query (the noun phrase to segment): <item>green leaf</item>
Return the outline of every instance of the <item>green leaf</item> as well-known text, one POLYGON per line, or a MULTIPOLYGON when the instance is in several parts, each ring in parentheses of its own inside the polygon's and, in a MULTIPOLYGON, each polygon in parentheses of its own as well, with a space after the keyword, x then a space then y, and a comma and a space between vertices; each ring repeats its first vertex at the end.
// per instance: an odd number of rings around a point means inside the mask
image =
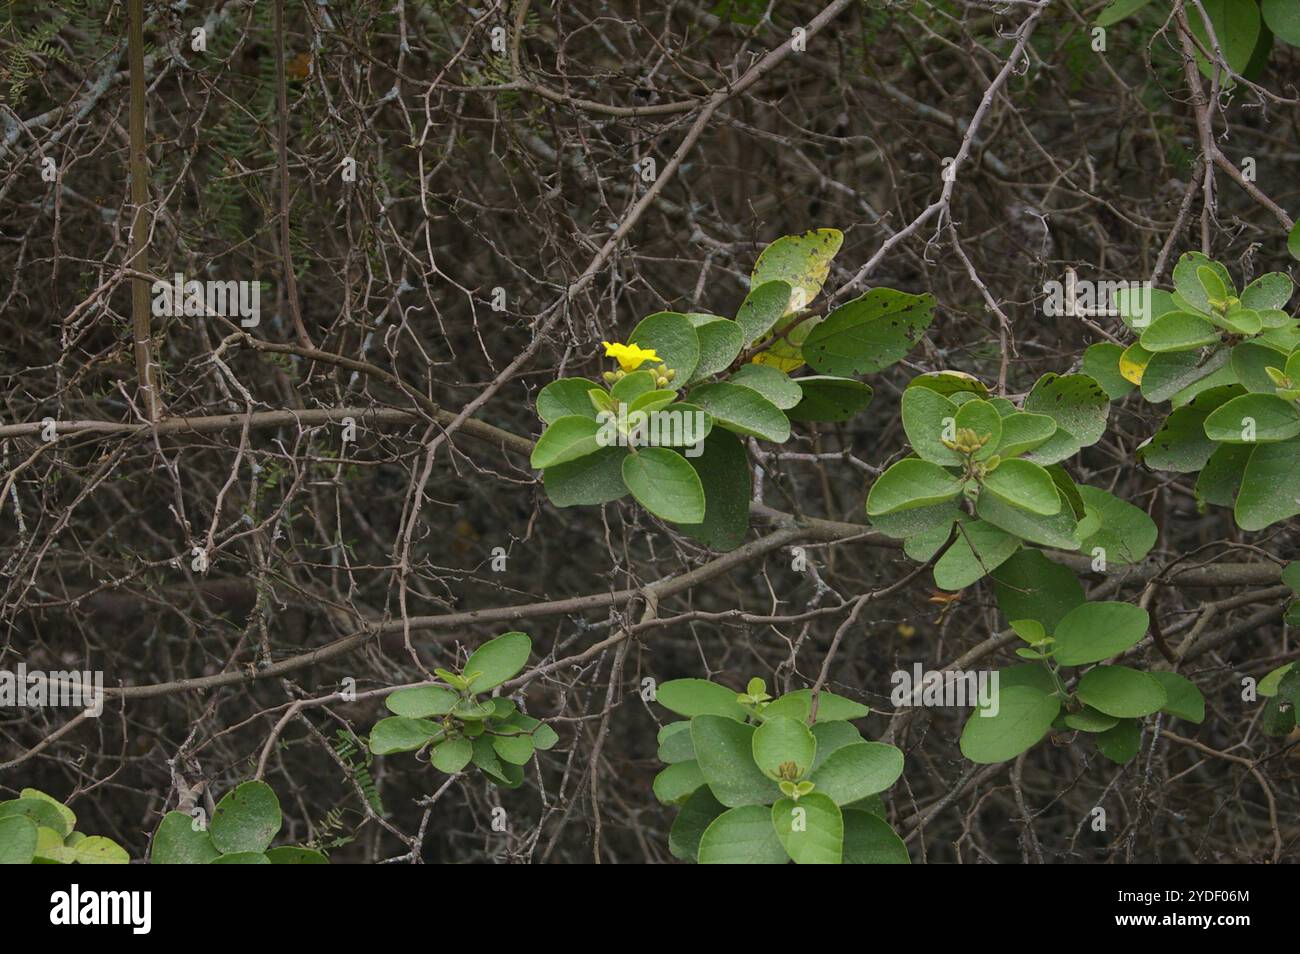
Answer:
POLYGON ((610 446, 578 459, 546 468, 543 473, 544 486, 549 499, 558 507, 601 505, 621 498, 628 492, 622 476, 622 465, 629 452, 625 447, 610 446))
POLYGON ((770 281, 783 281, 791 286, 791 293, 783 313, 788 314, 808 306, 820 291, 829 273, 830 264, 843 243, 843 234, 837 229, 814 229, 799 235, 783 236, 767 246, 757 259, 751 274, 751 287, 756 288, 770 281))
POLYGON ((1256 341, 1243 341, 1232 349, 1230 362, 1233 372, 1241 384, 1250 392, 1274 394, 1276 386, 1266 369, 1271 368, 1282 372, 1287 362, 1287 355, 1272 347, 1256 341))
POLYGON ((35 788, 27 787, 20 790, 20 799, 34 798, 46 801, 58 811, 63 820, 63 825, 54 827, 66 837, 73 833, 76 825, 76 816, 72 809, 46 793, 35 788))
POLYGON ((1288 236, 1287 246, 1289 254, 1295 259, 1300 260, 1300 223, 1297 223, 1292 229, 1288 236))
POLYGON ((914 295, 886 288, 876 288, 834 310, 810 332, 803 344, 803 355, 809 366, 820 373, 845 377, 877 372, 899 361, 914 347, 933 320, 934 298, 928 294, 914 295))
POLYGON ((1233 506, 1246 466, 1254 448, 1249 445, 1218 445, 1199 475, 1196 485, 1196 494, 1207 503, 1228 507, 1233 506))
POLYGON ((706 510, 704 489, 699 476, 682 455, 666 448, 646 447, 624 458, 622 469, 624 482, 636 500, 652 514, 670 522, 690 524, 699 524, 704 520, 706 510))
POLYGON ((976 398, 971 398, 961 405, 956 415, 955 424, 959 430, 972 430, 978 438, 987 442, 972 456, 976 460, 987 460, 993 456, 1002 438, 1002 417, 992 403, 976 398))
POLYGON ((1282 679, 1295 668, 1296 662, 1291 662, 1274 669, 1258 682, 1257 689, 1257 695, 1265 697, 1274 697, 1277 693, 1282 679))
MULTIPOLYGON (((1275 695, 1268 699, 1259 719, 1259 726, 1266 735, 1277 737, 1287 736, 1295 729, 1297 721, 1297 710, 1300 706, 1300 671, 1293 669, 1283 674, 1277 686, 1275 695)), ((38 844, 37 854, 39 859, 41 850, 38 844)))
MULTIPOLYGON (((808 694, 800 695, 793 693, 788 693, 779 698, 767 702, 762 709, 761 720, 765 721, 779 716, 789 718, 799 722, 807 724, 810 708, 810 699, 808 694)), ((751 680, 751 684, 757 682, 761 683, 761 680, 751 680)))
POLYGON ((1052 437, 1057 428, 1056 422, 1048 415, 1023 412, 1014 412, 1002 418, 1002 438, 995 451, 1003 458, 1015 457, 1036 449, 1052 437))
POLYGON ((444 732, 438 724, 427 720, 396 716, 381 720, 371 729, 369 737, 369 748, 374 755, 385 755, 416 750, 421 748, 430 741, 441 736, 444 732))
POLYGON ((1195 724, 1202 724, 1205 714, 1205 700, 1199 689, 1188 679, 1176 673, 1158 670, 1148 674, 1160 683, 1166 694, 1167 700, 1162 711, 1195 724))
POLYGON ((729 807, 753 804, 770 805, 779 795, 776 784, 761 772, 752 756, 754 727, 723 716, 699 715, 692 719, 692 741, 700 768, 716 798, 729 807))
POLYGON ((1151 439, 1140 446, 1138 452, 1139 459, 1150 468, 1185 473, 1197 471, 1203 467, 1215 449, 1215 442, 1206 435, 1204 424, 1211 411, 1227 398, 1240 392, 1240 388, 1235 387, 1215 388, 1198 396, 1189 404, 1174 410, 1151 439))
POLYGON ((1125 565, 1139 562, 1147 555, 1156 542, 1158 531, 1153 521, 1143 510, 1099 488, 1083 486, 1079 489, 1090 515, 1095 517, 1096 532, 1084 538, 1080 548, 1085 554, 1095 558, 1101 556, 1111 565, 1125 565))
POLYGON ((926 387, 909 387, 904 391, 901 403, 901 415, 903 426, 909 442, 919 457, 927 461, 941 465, 958 466, 962 460, 959 454, 943 443, 945 438, 954 439, 957 423, 958 405, 936 391, 926 387))
POLYGON ((791 780, 801 779, 810 769, 816 755, 816 740, 807 726, 795 719, 783 716, 768 718, 755 731, 752 741, 752 753, 754 761, 760 769, 771 778, 778 779, 782 777, 781 766, 791 762, 797 771, 791 780))
POLYGON ((77 842, 74 849, 76 863, 82 864, 130 864, 130 856, 121 846, 107 837, 99 836, 89 836, 77 842))
POLYGON ((1122 321, 1130 329, 1139 334, 1155 319, 1168 312, 1179 310, 1172 295, 1167 291, 1140 286, 1135 287, 1121 286, 1115 293, 1115 303, 1122 321))
POLYGON ((859 731, 847 721, 818 722, 813 725, 811 731, 817 742, 816 754, 809 774, 816 772, 831 754, 846 746, 865 741, 859 731))
POLYGON ((959 742, 961 752, 970 761, 981 764, 991 764, 1009 760, 1029 749, 1045 736, 1060 711, 1060 699, 1029 685, 1003 685, 999 687, 995 703, 978 709, 966 721, 959 742))
POLYGON ((509 789, 519 788, 523 782, 523 769, 519 766, 501 760, 496 753, 493 737, 483 734, 473 740, 473 752, 472 761, 486 776, 496 784, 509 789))
POLYGON ((703 833, 714 820, 726 811, 726 807, 716 800, 707 786, 702 786, 693 792, 682 806, 672 826, 669 836, 669 851, 675 857, 684 861, 697 861, 699 846, 703 833))
POLYGON ((653 791, 659 802, 666 805, 683 804, 699 789, 706 784, 706 780, 700 769, 698 762, 693 760, 670 764, 657 774, 653 782, 653 791))
POLYGON ((791 372, 803 366, 802 344, 812 330, 822 319, 816 316, 792 317, 787 321, 783 321, 773 336, 758 342, 756 346, 763 349, 753 357, 752 362, 773 367, 787 373, 791 372))
POLYGON ((523 766, 530 761, 534 752, 534 745, 532 737, 526 734, 513 734, 509 735, 496 735, 492 737, 493 746, 499 758, 506 763, 523 766))
POLYGON ((830 422, 848 420, 864 409, 870 404, 873 394, 872 388, 856 380, 831 376, 806 376, 794 380, 801 390, 802 400, 786 413, 791 420, 830 422))
POLYGON ((781 410, 787 410, 798 405, 803 396, 799 383, 777 368, 767 365, 749 363, 739 368, 728 379, 730 383, 747 387, 757 392, 781 410))
POLYGON ((1180 392, 1198 382, 1208 378, 1227 365, 1230 359, 1231 350, 1221 346, 1204 357, 1198 351, 1154 354, 1145 369, 1141 382, 1142 395, 1149 402, 1156 403, 1174 398, 1180 392))
POLYGON ((1141 333, 1141 346, 1156 355, 1163 351, 1192 351, 1220 341, 1221 331, 1203 317, 1187 312, 1170 312, 1169 315, 1162 315, 1152 322, 1151 327, 1141 333))
POLYGON ((195 830, 193 818, 184 812, 172 811, 165 815, 153 838, 151 854, 151 864, 208 864, 220 854, 216 848, 208 831, 204 829, 195 830))
POLYGON ((0 819, 18 816, 26 817, 38 828, 48 828, 55 832, 61 840, 71 834, 71 829, 68 825, 64 813, 60 811, 61 805, 43 793, 38 797, 22 797, 0 802, 0 819))
POLYGON ((471 761, 473 754, 473 743, 469 739, 462 737, 444 739, 432 749, 430 756, 430 763, 436 769, 448 775, 460 774, 471 761))
POLYGON ((1240 528, 1251 531, 1259 530, 1300 513, 1300 438, 1281 442, 1262 444, 1254 448, 1248 461, 1234 508, 1235 519, 1240 528))
POLYGON ((1119 723, 1118 719, 1087 706, 1084 706, 1079 712, 1067 713, 1064 717, 1065 724, 1070 728, 1080 731, 1091 733, 1102 733, 1114 727, 1119 723))
POLYGON ((1126 763, 1136 756, 1140 748, 1141 740, 1141 726, 1135 719, 1124 719, 1112 728, 1096 736, 1096 742, 1099 750, 1104 757, 1118 764, 1126 763))
POLYGON ((298 846, 284 846, 266 850, 265 855, 271 864, 329 864, 328 858, 322 853, 318 851, 298 846))
POLYGON ((73 864, 76 860, 75 850, 65 845, 64 837, 56 830, 40 825, 37 829, 37 842, 34 859, 34 864, 73 864))
POLYGON ((1232 333, 1243 335, 1253 335, 1259 333, 1263 326, 1262 319, 1259 313, 1255 311, 1235 306, 1224 315, 1214 317, 1214 322, 1232 333))
POLYGON ((968 393, 980 398, 989 398, 989 389, 977 378, 965 372, 950 369, 939 371, 922 373, 912 378, 906 388, 926 388, 948 397, 968 393))
POLYGON ((1123 376, 1120 369, 1120 361, 1125 349, 1119 345, 1109 342, 1100 342, 1089 346, 1085 351, 1082 364, 1082 371, 1100 384, 1112 401, 1120 399, 1133 390, 1135 384, 1123 376))
POLYGON ((521 671, 526 664, 531 650, 531 639, 526 633, 514 631, 498 636, 483 644, 470 655, 462 670, 466 678, 479 674, 471 683, 471 691, 477 694, 485 692, 500 685, 521 671))
POLYGON ((768 334, 785 314, 791 295, 791 285, 781 279, 754 285, 737 312, 736 323, 741 327, 746 347, 768 334))
POLYGON ((638 395, 634 400, 628 404, 628 412, 629 417, 636 411, 653 412, 665 407, 674 401, 676 397, 676 391, 668 389, 657 389, 638 395))
POLYGON ((856 809, 842 809, 844 828, 842 864, 910 864, 910 858, 905 844, 884 819, 870 812, 856 809))
POLYGON ((771 808, 771 821, 778 838, 788 856, 798 864, 840 864, 843 852, 844 824, 840 809, 829 797, 818 791, 802 797, 796 802, 788 798, 781 798, 771 808))
MULTIPOLYGON (((822 690, 818 696, 818 706, 814 720, 816 724, 859 719, 869 714, 871 710, 866 706, 850 699, 822 690)), ((788 700, 808 700, 808 711, 811 711, 812 689, 800 689, 784 694, 779 701, 784 702, 788 700)))
POLYGON ((737 692, 722 685, 698 678, 685 678, 666 682, 658 686, 656 693, 656 702, 668 709, 687 718, 703 715, 715 715, 743 722, 747 714, 737 701, 737 692))
POLYGON ((1076 576, 1069 568, 1050 560, 1037 550, 1020 550, 994 571, 995 591, 998 606, 1008 621, 1032 619, 1041 623, 1048 634, 1052 633, 1067 614, 1084 602, 1083 589, 1076 576))
POLYGON ((1292 561, 1287 563, 1281 572, 1281 581, 1286 585, 1290 587, 1293 593, 1300 596, 1300 561, 1292 561))
POLYGON ((211 864, 270 864, 271 862, 267 855, 261 851, 239 851, 222 854, 208 863, 211 864))
POLYGON ((984 520, 959 524, 957 537, 953 544, 935 564, 933 573, 936 586, 947 591, 956 591, 972 584, 994 570, 1013 555, 1020 547, 1019 540, 984 520))
POLYGON ((1078 525, 1072 510, 1062 498, 1059 511, 1052 515, 1042 516, 1003 502, 993 493, 980 494, 976 504, 976 512, 980 519, 1023 540, 1046 546, 1070 550, 1079 549, 1080 541, 1076 533, 1078 525))
POLYGON ((1167 696, 1161 684, 1146 673, 1123 666, 1098 666, 1083 675, 1076 688, 1076 695, 1082 701, 1104 713, 1121 718, 1129 718, 1145 716, 1160 710, 1167 702, 1167 696))
POLYGON ((1197 278, 1205 292, 1207 300, 1211 302, 1217 301, 1225 303, 1230 294, 1225 280, 1214 269, 1207 266, 1198 266, 1196 270, 1197 278))
POLYGON ((695 755, 690 735, 690 724, 688 719, 667 724, 660 729, 657 735, 658 748, 657 757, 662 763, 669 764, 694 760, 695 755))
POLYGON ((1119 22, 1135 13, 1151 2, 1151 0, 1113 0, 1110 4, 1101 11, 1094 22, 1096 26, 1107 27, 1119 22))
POLYGON ((691 390, 689 400, 703 408, 720 426, 738 433, 757 437, 777 443, 786 441, 790 434, 789 420, 781 410, 755 390, 741 385, 724 382, 717 382, 702 385, 691 390))
POLYGON ((1226 443, 1261 443, 1281 441, 1300 435, 1300 413, 1295 404, 1270 394, 1244 394, 1229 400, 1209 414, 1204 420, 1204 432, 1209 439, 1226 443))
POLYGON ((771 810, 764 804, 750 804, 739 807, 734 807, 715 818, 705 830, 699 840, 698 859, 700 864, 784 864, 789 860, 772 823, 771 810))
POLYGON ((38 843, 38 826, 24 815, 15 815, 0 817, 0 865, 24 865, 32 863, 38 843))
POLYGON ((951 500, 961 491, 962 481, 936 464, 914 458, 907 458, 894 464, 877 479, 869 493, 866 505, 867 514, 874 517, 951 500))
POLYGON ((1054 481, 1049 473, 1039 465, 1027 460, 1013 458, 1001 462, 995 470, 985 475, 982 480, 982 492, 991 493, 1005 503, 1047 517, 1060 511, 1062 504, 1054 481))
POLYGON ((740 325, 726 318, 702 314, 688 314, 687 318, 693 325, 699 341, 700 358, 690 380, 697 381, 726 369, 741 351, 744 345, 744 336, 740 325))
POLYGON ((1062 619, 1055 630, 1054 657, 1060 665, 1075 666, 1110 658, 1137 644, 1146 633, 1149 625, 1149 615, 1145 610, 1133 604, 1115 601, 1094 601, 1077 606, 1062 619))
POLYGON ((818 793, 828 796, 838 805, 842 806, 888 789, 902 774, 904 762, 902 751, 886 743, 862 741, 846 745, 832 752, 810 777, 818 793))
MULTIPOLYGON (((1239 75, 1246 72, 1260 34, 1261 22, 1259 7, 1254 3, 1237 0, 1201 0, 1202 7, 1212 23, 1223 59, 1231 70, 1239 75)), ((1189 7, 1187 11, 1189 25, 1202 46, 1213 55, 1216 51, 1206 29, 1204 19, 1195 8, 1189 7)), ((1196 58, 1201 72, 1209 78, 1217 73, 1222 74, 1222 69, 1205 58, 1197 51, 1196 58)), ((1175 287, 1182 293, 1175 268, 1175 287)), ((1221 75, 1221 83, 1227 85, 1230 81, 1226 75, 1221 75)), ((1223 267, 1211 261, 1210 266, 1223 267)), ((1231 290, 1231 281, 1224 282, 1231 290)))
POLYGON ((749 526, 749 502, 752 495, 752 484, 748 457, 741 439, 728 430, 717 429, 704 440, 702 456, 685 458, 699 477, 706 501, 704 520, 697 524, 682 524, 680 530, 716 550, 724 552, 733 549, 743 542, 749 526))
POLYGON ((513 712, 501 726, 516 729, 521 733, 529 736, 534 748, 540 751, 550 750, 558 741, 558 734, 549 726, 539 720, 519 712, 513 712))
POLYGON ((648 370, 640 370, 627 374, 613 385, 610 392, 612 398, 622 403, 630 403, 640 396, 657 388, 656 376, 648 370))
POLYGON ((602 448, 597 439, 601 428, 594 418, 574 415, 559 418, 547 427, 534 447, 530 460, 533 469, 540 469, 575 460, 596 452, 602 448))
POLYGON ((1060 376, 1050 373, 1040 378, 1024 401, 1023 411, 1047 415, 1057 422, 1058 428, 1051 438, 1029 455, 1029 460, 1046 465, 1066 459, 1082 448, 1096 443, 1105 432, 1110 403, 1107 393, 1094 379, 1082 374, 1060 376))
POLYGON ((1300 6, 1292 0, 1261 0, 1261 11, 1264 21, 1276 37, 1289 45, 1300 47, 1300 6))
POLYGON ((490 699, 481 702, 473 699, 460 699, 453 709, 451 715, 458 719, 469 721, 481 721, 492 715, 495 711, 495 701, 490 699))
POLYGON ((386 697, 385 704, 390 711, 397 715, 413 718, 424 718, 443 715, 450 713, 460 697, 454 692, 442 686, 426 686, 399 690, 386 697))
POLYGON ((596 383, 581 377, 556 380, 544 387, 538 395, 536 405, 538 416, 549 424, 553 423, 563 417, 572 416, 588 417, 595 421, 597 411, 588 396, 590 390, 604 390, 596 383))
POLYGON ((282 823, 280 806, 274 791, 265 782, 249 781, 240 784, 219 801, 213 813, 210 828, 213 844, 223 854, 239 852, 263 852, 279 831, 282 823))
MULTIPOLYGON (((1200 277, 1200 268, 1206 268, 1214 272, 1225 289, 1233 289, 1233 284, 1227 270, 1219 263, 1213 261, 1200 252, 1187 252, 1180 257, 1173 270, 1172 275, 1176 297, 1175 302, 1179 298, 1195 311, 1209 314, 1214 311, 1200 277)), ((1190 20, 1197 21, 1200 17, 1188 15, 1190 20)))
POLYGON ((898 511, 885 515, 872 515, 870 525, 890 536, 910 541, 917 538, 922 550, 933 544, 933 549, 922 559, 928 559, 929 555, 946 541, 954 521, 967 519, 967 515, 958 508, 956 501, 951 500, 932 505, 898 511))
POLYGON ((1018 686, 1023 686, 1035 689, 1041 693, 1048 695, 1056 695, 1059 689, 1056 677, 1040 663, 1021 663, 999 671, 999 687, 1001 691, 1018 686))
POLYGON ((673 312, 659 312, 642 319, 628 337, 627 343, 655 350, 660 362, 676 372, 676 383, 685 384, 693 375, 701 357, 700 340, 693 324, 686 315, 673 312))

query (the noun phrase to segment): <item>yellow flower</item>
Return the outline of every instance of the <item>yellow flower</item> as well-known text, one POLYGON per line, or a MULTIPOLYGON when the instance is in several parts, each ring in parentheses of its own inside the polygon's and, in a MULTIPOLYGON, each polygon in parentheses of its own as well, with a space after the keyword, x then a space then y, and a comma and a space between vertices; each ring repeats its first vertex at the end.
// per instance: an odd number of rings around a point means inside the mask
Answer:
POLYGON ((660 361, 654 349, 643 349, 636 345, 628 345, 603 341, 602 343, 606 350, 606 356, 616 359, 624 372, 630 372, 635 370, 642 364, 648 361, 660 361))

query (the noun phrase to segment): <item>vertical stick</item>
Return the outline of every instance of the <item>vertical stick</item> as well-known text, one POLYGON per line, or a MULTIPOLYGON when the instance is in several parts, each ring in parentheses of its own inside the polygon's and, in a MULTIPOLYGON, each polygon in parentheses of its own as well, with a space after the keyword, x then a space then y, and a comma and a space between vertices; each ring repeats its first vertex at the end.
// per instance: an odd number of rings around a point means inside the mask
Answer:
POLYGON ((290 200, 287 161, 288 119, 283 22, 284 14, 284 0, 275 0, 274 11, 278 126, 277 147, 280 211, 280 242, 286 292, 294 329, 300 345, 305 348, 314 350, 314 345, 304 325, 290 248, 290 200))
MULTIPOLYGON (((131 198, 133 209, 129 266, 138 272, 147 273, 149 269, 147 242, 150 225, 147 214, 149 196, 145 133, 145 90, 143 40, 143 0, 128 0, 129 38, 130 104, 129 123, 131 198)), ((133 347, 139 389, 145 412, 152 423, 159 419, 161 407, 158 380, 158 368, 152 357, 150 321, 149 281, 146 277, 132 277, 132 317, 133 347)))

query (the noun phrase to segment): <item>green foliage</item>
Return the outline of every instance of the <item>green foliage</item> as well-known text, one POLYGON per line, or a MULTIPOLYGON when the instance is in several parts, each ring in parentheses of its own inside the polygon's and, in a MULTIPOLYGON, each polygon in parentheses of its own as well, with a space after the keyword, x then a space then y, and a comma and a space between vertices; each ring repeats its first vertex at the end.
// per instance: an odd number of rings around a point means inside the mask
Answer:
POLYGON ((867 707, 831 693, 798 690, 773 699, 762 680, 752 678, 742 694, 707 680, 687 678, 668 682, 657 688, 656 701, 687 720, 670 723, 659 732, 659 758, 668 766, 655 778, 654 793, 661 802, 680 808, 668 842, 674 857, 704 863, 908 863, 906 847, 885 821, 874 814, 876 796, 890 787, 903 772, 903 754, 893 746, 865 740, 849 720, 868 715, 867 707))
POLYGON ((1204 698, 1193 682, 1173 672, 1146 673, 1121 665, 1093 665, 1074 684, 1063 667, 1086 666, 1116 657, 1137 646, 1151 624, 1146 610, 1124 602, 1085 601, 1082 589, 1068 569, 1030 551, 1023 551, 995 572, 998 603, 1012 628, 1026 645, 1016 652, 1032 662, 1001 671, 993 700, 968 718, 960 739, 961 752, 974 762, 989 763, 1012 759, 1041 741, 1051 731, 1077 731, 1094 737, 1103 756, 1120 763, 1135 755, 1140 737, 1138 719, 1159 712, 1199 724, 1204 718, 1204 698))
POLYGON ((209 825, 202 818, 177 811, 167 812, 154 835, 150 859, 151 864, 329 864, 323 852, 300 846, 269 847, 282 826, 282 814, 277 796, 267 783, 255 780, 241 783, 218 802, 209 825))
MULTIPOLYGON (((1183 255, 1173 270, 1173 292, 1156 292, 1148 324, 1141 332, 1140 346, 1148 357, 1122 369, 1149 402, 1169 400, 1174 407, 1155 434, 1139 450, 1140 459, 1149 467, 1183 473, 1203 473, 1196 487, 1206 504, 1233 506, 1236 522, 1243 530, 1259 530, 1300 513, 1296 497, 1300 451, 1300 324, 1284 310, 1294 291, 1291 279, 1283 273, 1265 273, 1238 292, 1226 267, 1194 252, 1183 255)), ((1131 309, 1124 313, 1126 322, 1137 331, 1142 319, 1131 309)))
POLYGON ((0 801, 0 864, 129 864, 128 853, 111 839, 101 836, 88 836, 76 829, 77 817, 71 809, 46 793, 32 788, 23 788, 18 798, 0 801))
POLYGON ((531 638, 522 632, 508 632, 485 643, 471 654, 461 671, 435 670, 442 683, 393 691, 385 700, 386 707, 395 714, 378 722, 370 731, 369 748, 375 756, 428 749, 431 766, 445 774, 456 775, 473 763, 494 785, 517 789, 523 782, 523 766, 531 759, 535 750, 548 750, 559 741, 554 729, 519 711, 514 702, 506 698, 482 696, 513 677, 526 665, 531 649, 531 638))
POLYGON ((919 374, 906 387, 901 404, 902 426, 916 456, 897 461, 874 482, 867 496, 866 513, 878 530, 904 539, 905 552, 917 559, 930 559, 947 543, 934 568, 936 586, 955 591, 971 585, 1014 556, 1025 543, 1088 552, 1107 561, 1112 548, 1116 562, 1132 562, 1143 557, 1155 540, 1155 527, 1142 512, 1097 489, 1077 487, 1059 462, 1098 441, 1105 431, 1110 397, 1097 381, 1085 374, 1046 375, 1035 384, 1020 407, 1005 398, 989 399, 987 388, 975 378, 958 371, 919 374))
POLYGON ((531 465, 541 471, 548 498, 558 507, 605 504, 629 494, 646 510, 717 550, 738 547, 748 529, 749 461, 744 441, 750 438, 780 444, 792 437, 792 422, 835 422, 849 419, 869 405, 873 389, 853 376, 883 370, 907 355, 933 319, 934 299, 878 287, 820 317, 810 310, 844 238, 836 229, 820 229, 776 240, 759 255, 751 276, 751 289, 732 319, 711 314, 659 312, 640 320, 624 343, 606 344, 607 356, 619 361, 619 370, 603 372, 603 384, 581 377, 552 381, 539 392, 535 409, 546 426, 533 451, 531 465), (791 377, 806 364, 818 373, 791 377))

